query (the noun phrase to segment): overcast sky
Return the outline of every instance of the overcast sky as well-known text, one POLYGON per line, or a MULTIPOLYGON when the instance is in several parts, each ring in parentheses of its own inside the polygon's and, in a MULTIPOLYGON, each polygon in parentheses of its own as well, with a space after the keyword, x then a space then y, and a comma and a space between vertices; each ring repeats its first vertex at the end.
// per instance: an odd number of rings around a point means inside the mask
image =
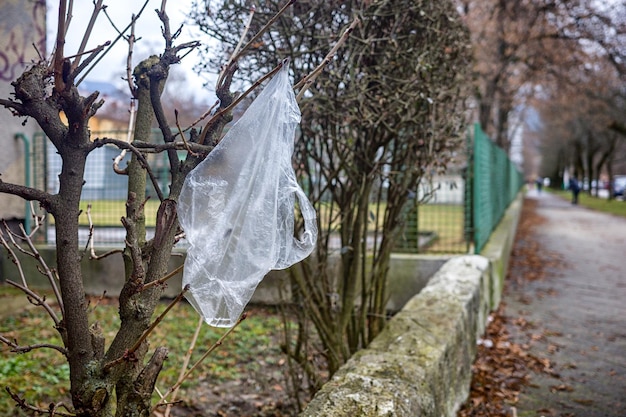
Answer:
MULTIPOLYGON (((161 0, 150 0, 137 23, 135 33, 136 37, 141 39, 136 43, 133 54, 133 65, 152 54, 160 54, 163 49, 163 39, 161 35, 161 23, 156 14, 155 9, 160 8, 161 0)), ((123 85, 121 78, 125 73, 128 44, 123 40, 119 40, 114 47, 87 78, 93 81, 113 82, 117 85, 123 85)), ((93 1, 85 0, 74 1, 73 17, 70 24, 65 51, 66 56, 72 55, 79 47, 93 9, 93 1)), ((145 0, 105 0, 108 14, 120 31, 129 24, 132 14, 138 13, 145 0)), ((181 88, 194 93, 199 97, 203 94, 202 86, 205 81, 191 71, 198 58, 193 52, 175 67, 186 76, 186 83, 182 83, 181 88)), ((117 34, 104 14, 100 14, 86 49, 91 49, 108 40, 113 41, 117 34)), ((169 0, 166 11, 169 17, 172 33, 185 21, 185 15, 193 0, 169 0)), ((52 51, 57 24, 58 12, 58 0, 48 0, 47 26, 48 30, 48 51, 52 51)), ((190 25, 184 27, 181 35, 178 40, 179 43, 195 40, 206 41, 201 34, 190 25)), ((214 85, 205 87, 206 94, 211 96, 214 85)))

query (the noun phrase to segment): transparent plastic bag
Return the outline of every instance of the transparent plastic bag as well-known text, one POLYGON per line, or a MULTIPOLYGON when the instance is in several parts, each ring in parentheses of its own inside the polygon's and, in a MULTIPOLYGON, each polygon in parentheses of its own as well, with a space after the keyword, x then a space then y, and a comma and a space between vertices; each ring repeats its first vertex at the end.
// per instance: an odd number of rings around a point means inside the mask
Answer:
POLYGON ((177 206, 179 220, 189 243, 183 277, 183 285, 191 285, 186 297, 210 326, 231 327, 236 323, 258 284, 271 269, 284 269, 304 259, 313 251, 317 238, 316 213, 297 182, 291 159, 294 147, 293 141, 296 127, 300 120, 300 113, 288 75, 286 63, 211 153, 186 178, 177 206), (304 222, 304 230, 299 239, 294 235, 295 209, 300 209, 304 222))

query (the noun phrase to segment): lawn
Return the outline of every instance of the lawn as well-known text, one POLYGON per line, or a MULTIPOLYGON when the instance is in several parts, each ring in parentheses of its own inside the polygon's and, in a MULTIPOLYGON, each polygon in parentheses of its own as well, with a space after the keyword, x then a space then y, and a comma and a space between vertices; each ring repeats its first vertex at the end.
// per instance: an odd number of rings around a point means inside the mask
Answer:
POLYGON ((464 237, 464 210, 462 205, 427 204, 419 206, 419 224, 418 229, 422 232, 427 232, 434 231, 437 235, 437 239, 432 246, 427 249, 427 252, 438 253, 463 253, 467 251, 467 244, 464 237))
MULTIPOLYGON (((619 216, 626 217, 626 201, 610 200, 603 198, 598 198, 590 195, 582 191, 579 195, 579 205, 585 207, 595 210, 619 216)), ((549 189, 548 191, 558 196, 571 201, 571 191, 549 189)))
MULTIPOLYGON (((89 224, 87 213, 88 206, 91 205, 90 213, 92 221, 95 226, 121 226, 121 217, 126 215, 125 200, 96 200, 92 201, 81 201, 80 207, 82 211, 79 221, 81 226, 88 226, 89 224)), ((146 219, 146 225, 150 227, 155 227, 156 214, 160 203, 157 199, 149 199, 145 205, 144 211, 146 219)))
MULTIPOLYGON (((201 381, 207 381, 216 386, 247 378, 267 365, 268 361, 278 362, 282 354, 277 341, 282 339, 282 323, 279 314, 267 309, 252 308, 247 318, 229 335, 224 344, 211 354, 190 381, 184 384, 179 398, 189 399, 193 392, 186 393, 185 389, 192 389, 201 381)), ((67 400, 69 383, 69 368, 64 358, 58 351, 50 349, 37 349, 25 354, 13 354, 4 343, 0 347, 0 380, 2 384, 0 395, 0 416, 13 415, 14 403, 4 389, 6 387, 44 408, 52 401, 67 400)), ((183 302, 177 305, 157 328, 150 342, 150 347, 165 346, 169 349, 169 354, 157 385, 161 393, 165 391, 176 382, 183 359, 200 318, 189 304, 183 302)), ((57 332, 53 327, 53 323, 41 308, 32 307, 0 319, 0 334, 23 345, 45 342, 51 344, 62 345, 57 332)), ((119 324, 117 300, 108 299, 96 305, 96 301, 92 300, 91 320, 99 322, 109 344, 119 324)), ((226 329, 219 329, 203 325, 198 340, 196 351, 191 361, 192 364, 225 333, 226 329)), ((0 285, 0 301, 3 294, 13 297, 17 296, 14 289, 5 285, 0 285)))

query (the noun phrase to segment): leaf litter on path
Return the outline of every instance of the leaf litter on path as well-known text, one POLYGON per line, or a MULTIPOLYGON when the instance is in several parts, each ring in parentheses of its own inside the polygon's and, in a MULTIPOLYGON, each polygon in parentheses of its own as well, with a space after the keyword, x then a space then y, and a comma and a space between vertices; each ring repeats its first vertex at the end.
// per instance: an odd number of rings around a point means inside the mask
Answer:
MULTIPOLYGON (((485 334, 477 348, 477 356, 472 369, 472 380, 468 399, 458 412, 457 417, 474 417, 517 416, 515 406, 524 387, 531 384, 532 373, 543 374, 559 378, 550 360, 530 354, 530 345, 546 337, 543 333, 531 333, 528 342, 521 344, 512 342, 510 330, 525 331, 533 329, 533 324, 528 322, 524 317, 511 317, 507 315, 506 303, 502 302, 497 310, 491 314, 485 334), (483 343, 487 339, 492 343, 483 343)), ((509 271, 505 285, 505 293, 509 286, 522 286, 531 281, 543 279, 547 268, 557 268, 563 264, 558 255, 542 250, 540 243, 533 237, 533 231, 546 220, 536 213, 536 200, 525 199, 523 208, 509 265, 509 271)), ((569 390, 568 386, 558 383, 553 386, 555 390, 569 390)), ((550 345, 553 350, 559 347, 550 345)))

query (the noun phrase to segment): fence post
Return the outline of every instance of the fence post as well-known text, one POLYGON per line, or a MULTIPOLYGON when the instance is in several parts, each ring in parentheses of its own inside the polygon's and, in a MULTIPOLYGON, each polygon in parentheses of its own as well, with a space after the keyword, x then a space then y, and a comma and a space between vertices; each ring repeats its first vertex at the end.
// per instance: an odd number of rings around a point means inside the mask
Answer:
POLYGON ((474 248, 475 244, 473 236, 474 236, 474 217, 473 213, 474 207, 473 205, 474 197, 474 155, 473 136, 471 130, 468 128, 466 145, 467 159, 467 164, 463 175, 465 179, 464 200, 464 236, 466 243, 466 253, 474 253, 474 248))

